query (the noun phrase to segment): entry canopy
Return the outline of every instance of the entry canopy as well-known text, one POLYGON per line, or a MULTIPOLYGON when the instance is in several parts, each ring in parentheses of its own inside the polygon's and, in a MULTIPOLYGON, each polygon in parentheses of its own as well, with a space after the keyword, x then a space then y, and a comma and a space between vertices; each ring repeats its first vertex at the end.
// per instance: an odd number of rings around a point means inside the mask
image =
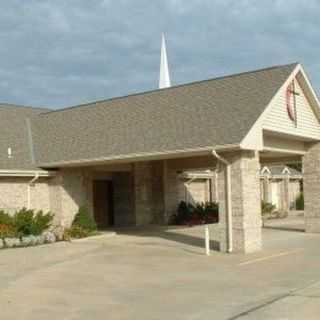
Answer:
POLYGON ((257 150, 264 150, 263 135, 273 133, 310 140, 320 140, 319 113, 319 102, 301 65, 296 63, 248 72, 122 97, 95 102, 40 114, 32 119, 31 126, 34 155, 37 165, 45 168, 105 162, 130 161, 141 159, 154 159, 180 155, 207 153, 214 149, 223 150, 238 148, 257 150), (294 82, 294 89, 300 95, 294 95, 295 100, 290 101, 296 116, 296 122, 288 116, 286 96, 288 88, 294 82))

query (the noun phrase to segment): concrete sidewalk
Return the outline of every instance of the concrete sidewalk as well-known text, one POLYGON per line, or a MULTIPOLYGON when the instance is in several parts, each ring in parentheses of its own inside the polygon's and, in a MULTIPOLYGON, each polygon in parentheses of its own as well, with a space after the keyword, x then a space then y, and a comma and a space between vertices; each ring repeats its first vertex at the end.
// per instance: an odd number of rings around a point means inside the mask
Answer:
POLYGON ((264 221, 264 228, 268 228, 281 230, 288 231, 297 231, 304 232, 305 230, 305 221, 303 216, 288 216, 290 217, 279 219, 272 219, 264 221))
POLYGON ((320 309, 320 250, 319 246, 320 236, 301 233, 270 230, 264 230, 264 251, 249 255, 233 254, 229 255, 215 252, 209 257, 204 255, 203 240, 203 226, 187 229, 153 230, 136 232, 126 231, 113 237, 73 243, 59 243, 47 246, 0 251, 0 298, 1 320, 74 319, 162 319, 302 319, 319 319, 320 309))

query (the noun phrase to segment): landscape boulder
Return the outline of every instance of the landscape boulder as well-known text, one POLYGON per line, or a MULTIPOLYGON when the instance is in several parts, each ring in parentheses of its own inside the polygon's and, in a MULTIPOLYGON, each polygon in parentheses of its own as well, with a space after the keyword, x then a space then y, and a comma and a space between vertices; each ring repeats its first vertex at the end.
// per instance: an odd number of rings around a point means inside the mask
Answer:
POLYGON ((4 241, 5 247, 9 248, 18 247, 20 246, 20 239, 18 238, 5 238, 4 241))
POLYGON ((45 244, 46 243, 54 243, 56 241, 56 237, 54 233, 51 231, 45 231, 43 234, 45 244))

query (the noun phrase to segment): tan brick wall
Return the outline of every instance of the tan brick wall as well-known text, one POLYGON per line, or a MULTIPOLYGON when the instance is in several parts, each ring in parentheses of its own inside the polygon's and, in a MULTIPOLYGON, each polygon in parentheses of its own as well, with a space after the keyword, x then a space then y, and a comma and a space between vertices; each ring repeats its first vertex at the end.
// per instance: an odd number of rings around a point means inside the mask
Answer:
POLYGON ((50 187, 51 179, 40 179, 34 184, 35 185, 30 187, 30 208, 38 210, 43 210, 47 212, 52 210, 50 201, 49 192, 50 187))
POLYGON ((304 208, 305 218, 305 228, 306 232, 315 233, 320 233, 320 143, 316 143, 311 147, 303 158, 304 192, 304 198, 305 204, 304 208))
POLYGON ((63 225, 67 226, 71 225, 72 221, 80 206, 87 206, 92 215, 93 213, 92 184, 92 178, 89 171, 84 169, 65 169, 60 171, 61 179, 61 184, 59 189, 59 186, 55 192, 59 193, 56 196, 61 198, 61 213, 60 218, 63 225))
POLYGON ((206 203, 204 202, 210 201, 210 188, 209 179, 198 179, 190 182, 189 183, 187 179, 179 179, 179 189, 178 202, 183 201, 184 201, 188 202, 192 204, 199 203, 206 203))
POLYGON ((2 177, 0 180, 0 208, 7 211, 12 212, 23 207, 27 207, 27 191, 29 178, 12 178, 2 177))
MULTIPOLYGON (((33 178, 15 177, 0 177, 0 208, 11 213, 15 212, 15 211, 28 206, 28 189, 29 181, 33 178)), ((49 191, 51 180, 51 178, 39 178, 35 184, 30 187, 30 208, 38 210, 51 211, 52 209, 50 205, 49 191)))

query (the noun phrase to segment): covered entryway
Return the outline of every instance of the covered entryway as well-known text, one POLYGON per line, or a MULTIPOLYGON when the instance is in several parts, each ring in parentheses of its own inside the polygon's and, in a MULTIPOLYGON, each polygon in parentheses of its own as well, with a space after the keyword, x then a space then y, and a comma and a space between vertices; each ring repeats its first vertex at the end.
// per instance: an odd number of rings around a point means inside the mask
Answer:
MULTIPOLYGON (((305 231, 305 226, 304 211, 291 211, 293 202, 296 202, 290 196, 290 190, 289 175, 283 177, 280 179, 269 179, 265 176, 263 180, 263 188, 269 190, 269 197, 264 198, 265 203, 271 203, 274 207, 271 212, 262 212, 263 227, 277 230, 298 231, 305 231)), ((260 161, 261 167, 281 167, 293 165, 301 166, 304 157, 307 152, 309 145, 311 142, 308 138, 303 139, 301 138, 297 141, 295 137, 291 137, 269 132, 264 132, 264 150, 260 154, 260 161)))
POLYGON ((135 225, 135 218, 133 209, 134 205, 133 182, 132 164, 123 164, 121 165, 113 165, 109 166, 105 165, 98 165, 85 170, 86 174, 90 177, 89 181, 91 181, 88 186, 92 191, 91 197, 89 191, 89 203, 91 203, 95 220, 99 229, 103 229, 115 227, 126 227, 135 225))
POLYGON ((98 228, 99 229, 103 229, 114 226, 114 205, 113 184, 112 180, 93 180, 93 192, 94 200, 93 198, 94 215, 98 228))

